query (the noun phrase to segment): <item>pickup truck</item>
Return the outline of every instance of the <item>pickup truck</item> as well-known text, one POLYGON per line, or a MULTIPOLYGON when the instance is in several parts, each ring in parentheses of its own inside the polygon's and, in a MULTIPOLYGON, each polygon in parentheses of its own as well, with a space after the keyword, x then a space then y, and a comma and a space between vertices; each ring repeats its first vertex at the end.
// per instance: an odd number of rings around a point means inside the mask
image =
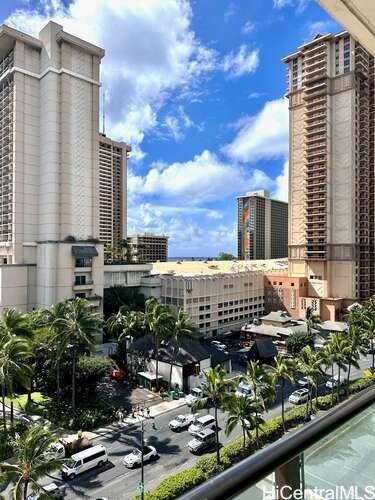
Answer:
POLYGON ((62 438, 58 441, 50 446, 48 451, 53 454, 57 459, 68 458, 75 454, 85 450, 93 446, 92 442, 86 437, 77 437, 73 436, 72 438, 62 438))

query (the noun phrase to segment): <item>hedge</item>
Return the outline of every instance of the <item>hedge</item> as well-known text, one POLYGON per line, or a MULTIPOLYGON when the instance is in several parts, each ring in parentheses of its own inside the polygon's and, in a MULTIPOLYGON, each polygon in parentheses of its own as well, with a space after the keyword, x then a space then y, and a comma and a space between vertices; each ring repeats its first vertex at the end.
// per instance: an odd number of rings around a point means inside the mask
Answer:
MULTIPOLYGON (((145 494, 146 500, 170 500, 174 499, 213 476, 219 473, 254 453, 257 449, 255 438, 255 431, 253 430, 250 437, 246 439, 246 444, 244 449, 243 444, 243 438, 239 437, 229 443, 221 448, 220 453, 221 463, 217 465, 216 458, 216 454, 210 454, 199 459, 194 466, 167 478, 154 490, 145 494)), ((259 431, 259 442, 261 447, 275 441, 283 436, 283 428, 281 415, 267 420, 259 431)), ((288 429, 295 427, 304 422, 306 418, 306 404, 286 410, 285 415, 285 421, 288 429)), ((349 384, 349 394, 354 394, 374 384, 375 382, 375 377, 371 378, 361 378, 354 381, 349 384)), ((332 405, 332 394, 318 397, 317 409, 322 410, 329 409, 332 405)), ((334 396, 335 405, 337 401, 337 396, 335 391, 334 396)), ((346 398, 343 394, 342 400, 346 398)))

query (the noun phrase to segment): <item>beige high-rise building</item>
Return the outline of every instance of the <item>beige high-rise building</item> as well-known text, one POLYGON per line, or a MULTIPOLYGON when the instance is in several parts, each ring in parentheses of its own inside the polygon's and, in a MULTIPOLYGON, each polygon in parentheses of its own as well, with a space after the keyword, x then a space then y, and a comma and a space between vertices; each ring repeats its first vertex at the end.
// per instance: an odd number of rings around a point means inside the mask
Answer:
POLYGON ((127 202, 126 198, 127 188, 127 164, 128 154, 131 150, 130 146, 122 142, 118 142, 111 139, 100 133, 99 162, 99 231, 100 239, 106 246, 115 247, 120 245, 121 240, 126 239, 127 231, 127 202))
POLYGON ((36 38, 6 26, 0 28, 0 221, 0 307, 13 306, 27 311, 37 306, 46 306, 75 295, 86 296, 94 306, 100 307, 103 288, 103 245, 99 243, 99 109, 100 63, 105 50, 65 32, 59 24, 49 21, 36 38))
POLYGON ((289 277, 306 277, 308 281, 306 297, 300 299, 300 315, 311 304, 323 319, 337 317, 345 306, 355 299, 364 299, 375 293, 374 206, 374 58, 345 31, 336 35, 317 36, 314 40, 299 47, 297 51, 283 59, 288 67, 288 92, 290 115, 289 232, 289 277))

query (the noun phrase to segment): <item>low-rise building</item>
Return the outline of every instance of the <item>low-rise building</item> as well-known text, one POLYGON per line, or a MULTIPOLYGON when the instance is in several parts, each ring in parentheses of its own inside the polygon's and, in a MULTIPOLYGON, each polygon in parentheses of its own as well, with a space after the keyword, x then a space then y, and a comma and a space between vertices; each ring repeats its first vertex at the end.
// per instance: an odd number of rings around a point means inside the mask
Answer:
POLYGON ((270 260, 266 261, 185 261, 161 263, 154 263, 152 272, 153 276, 143 277, 141 292, 146 285, 157 277, 159 285, 154 290, 160 294, 159 301, 175 310, 182 308, 191 318, 202 334, 208 337, 217 335, 233 329, 240 329, 242 325, 254 318, 262 316, 264 312, 264 273, 285 269, 287 265, 286 260, 270 260))

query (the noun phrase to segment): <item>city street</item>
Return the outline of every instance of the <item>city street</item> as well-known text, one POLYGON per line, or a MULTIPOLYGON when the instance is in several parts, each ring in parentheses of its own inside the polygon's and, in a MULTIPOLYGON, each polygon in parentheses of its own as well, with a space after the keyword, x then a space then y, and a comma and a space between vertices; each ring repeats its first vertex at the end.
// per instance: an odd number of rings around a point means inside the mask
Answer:
MULTIPOLYGON (((105 467, 87 472, 70 481, 65 481, 67 499, 106 497, 110 500, 130 499, 137 495, 141 472, 139 468, 128 470, 121 462, 122 458, 135 446, 139 446, 140 440, 140 432, 139 427, 126 428, 121 432, 114 433, 96 440, 96 444, 100 443, 107 447, 109 458, 109 462, 105 467)), ((176 434, 169 429, 168 422, 177 415, 190 412, 189 408, 185 406, 179 409, 163 414, 155 420, 157 430, 152 430, 151 420, 145 424, 145 441, 156 448, 160 456, 158 460, 145 465, 145 484, 146 490, 156 487, 162 479, 192 464, 197 460, 196 456, 191 454, 186 446, 191 437, 187 430, 176 434)), ((224 412, 219 412, 220 432, 220 442, 224 444, 241 433, 240 427, 236 429, 231 436, 226 437, 224 432, 225 422, 225 416, 224 412)), ((370 365, 370 357, 360 360, 361 370, 353 370, 352 378, 357 378, 363 373, 363 369, 370 365)), ((271 418, 280 414, 280 396, 277 401, 264 417, 271 418)), ((286 399, 295 388, 288 385, 286 392, 286 399)), ((323 383, 319 390, 319 394, 324 394, 325 388, 323 383)), ((60 474, 53 476, 53 480, 61 481, 60 474)), ((287 401, 286 408, 291 406, 287 401)), ((203 415, 207 410, 200 411, 203 415)))

